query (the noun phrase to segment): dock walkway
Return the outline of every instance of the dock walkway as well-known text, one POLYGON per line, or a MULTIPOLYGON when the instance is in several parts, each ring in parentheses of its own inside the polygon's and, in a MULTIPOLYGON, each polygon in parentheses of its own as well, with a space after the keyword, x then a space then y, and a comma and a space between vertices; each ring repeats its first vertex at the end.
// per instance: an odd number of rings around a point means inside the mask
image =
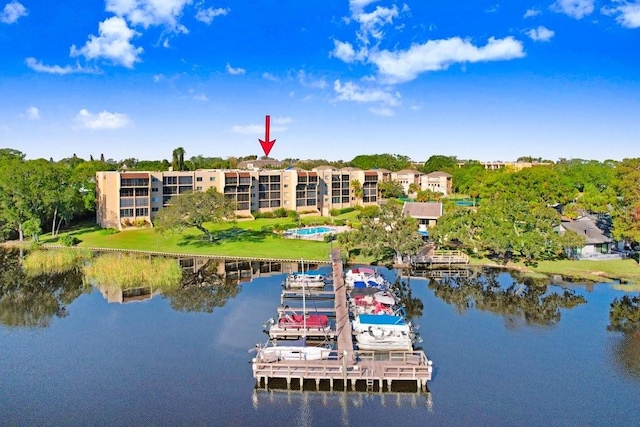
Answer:
POLYGON ((305 381, 314 381, 318 390, 322 381, 328 382, 331 390, 338 384, 346 391, 351 385, 351 390, 355 391, 357 382, 365 384, 367 389, 374 389, 377 385, 378 391, 383 391, 385 383, 389 392, 394 381, 414 382, 419 391, 428 391, 427 383, 432 378, 432 364, 422 350, 410 351, 377 352, 354 350, 352 330, 347 299, 347 291, 344 279, 342 260, 338 249, 334 249, 330 255, 333 268, 333 284, 336 319, 337 349, 330 352, 330 356, 323 360, 265 360, 258 355, 252 360, 252 370, 259 387, 268 388, 270 380, 285 380, 289 389, 294 379, 301 390, 305 381))

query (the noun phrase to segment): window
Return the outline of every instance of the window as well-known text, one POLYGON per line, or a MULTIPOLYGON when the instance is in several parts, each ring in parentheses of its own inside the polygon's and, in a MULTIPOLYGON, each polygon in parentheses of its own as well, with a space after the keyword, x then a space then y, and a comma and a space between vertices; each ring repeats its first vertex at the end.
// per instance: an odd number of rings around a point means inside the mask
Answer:
POLYGON ((211 176, 209 180, 212 182, 216 181, 215 180, 215 176, 211 176))
POLYGON ((197 178, 196 176, 196 181, 198 182, 202 182, 203 178, 199 176, 197 178))
POLYGON ((197 186, 196 189, 198 191, 202 191, 203 187, 201 186, 197 186))
POLYGON ((149 215, 149 211, 148 208, 137 208, 135 209, 136 217, 144 216, 148 216, 149 215))
POLYGON ((159 208, 157 207, 152 207, 152 212, 158 212, 159 208))
POLYGON ((120 209, 120 217, 125 218, 129 217, 133 217, 133 209, 120 209))
POLYGON ((156 187, 153 187, 151 191, 153 192, 157 192, 160 190, 156 187))
POLYGON ((192 176, 182 176, 178 177, 178 183, 182 185, 186 185, 193 184, 193 180, 192 176))

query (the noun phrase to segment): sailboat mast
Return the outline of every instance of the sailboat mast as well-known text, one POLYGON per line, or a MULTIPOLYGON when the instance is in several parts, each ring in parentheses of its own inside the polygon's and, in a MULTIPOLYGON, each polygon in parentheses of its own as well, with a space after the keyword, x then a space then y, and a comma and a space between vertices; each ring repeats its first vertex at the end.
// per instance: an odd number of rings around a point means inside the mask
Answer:
POLYGON ((306 312, 306 293, 305 284, 307 279, 305 275, 304 268, 304 261, 302 257, 301 259, 302 277, 302 282, 303 304, 303 340, 306 340, 306 327, 307 329, 306 320, 307 315, 306 312))

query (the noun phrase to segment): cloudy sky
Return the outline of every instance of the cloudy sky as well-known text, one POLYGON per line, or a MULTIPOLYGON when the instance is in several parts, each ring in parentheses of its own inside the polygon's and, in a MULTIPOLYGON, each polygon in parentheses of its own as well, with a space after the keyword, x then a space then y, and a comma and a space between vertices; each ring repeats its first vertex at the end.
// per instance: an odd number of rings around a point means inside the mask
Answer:
POLYGON ((173 148, 184 147, 187 155, 224 156, 263 155, 257 138, 264 138, 265 115, 271 115, 272 157, 350 159, 359 154, 393 153, 424 161, 433 154, 454 155, 461 159, 514 161, 517 157, 608 159, 640 157, 640 0, 475 1, 375 0, 69 0, 62 2, 35 0, 0 0, 0 146, 22 150, 30 158, 95 157, 153 159, 170 158, 173 148))

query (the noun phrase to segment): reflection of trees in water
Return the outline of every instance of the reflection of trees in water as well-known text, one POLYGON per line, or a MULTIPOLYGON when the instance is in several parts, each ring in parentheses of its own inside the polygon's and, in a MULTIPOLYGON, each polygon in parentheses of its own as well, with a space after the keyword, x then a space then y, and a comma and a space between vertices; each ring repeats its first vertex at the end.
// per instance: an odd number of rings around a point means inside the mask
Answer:
POLYGON ((210 313, 217 307, 221 307, 225 305, 228 299, 235 297, 241 291, 241 286, 235 281, 226 279, 225 276, 221 277, 218 273, 218 265, 220 261, 210 259, 199 269, 195 272, 186 270, 183 270, 183 276, 182 283, 179 289, 164 293, 163 297, 168 299, 172 308, 177 311, 190 312, 205 312, 210 313))
POLYGON ((501 286, 498 280, 498 275, 502 273, 497 270, 484 270, 470 277, 455 277, 444 278, 440 281, 430 280, 429 285, 437 297, 452 305, 461 313, 473 307, 479 310, 486 311, 502 315, 509 326, 516 327, 522 320, 528 325, 540 325, 545 326, 552 325, 558 322, 561 316, 560 308, 569 309, 586 302, 585 298, 567 289, 557 292, 549 288, 547 279, 524 277, 517 274, 511 274, 512 282, 509 286, 501 286))
POLYGON ((0 248, 0 323, 9 326, 48 327, 53 316, 62 317, 67 315, 66 306, 70 304, 87 289, 83 286, 82 273, 78 267, 62 273, 52 274, 44 274, 32 277, 27 277, 22 269, 18 251, 5 250, 0 248))
POLYGON ((405 279, 398 277, 393 287, 396 291, 396 293, 400 300, 400 305, 405 307, 407 319, 422 317, 424 306, 422 300, 419 298, 413 298, 409 278, 405 279))
POLYGON ((617 363, 622 367, 625 373, 637 379, 640 379, 640 333, 636 333, 632 334, 625 334, 614 347, 613 350, 617 363))
POLYGON ((640 296, 632 296, 625 295, 621 298, 616 298, 610 305, 610 311, 609 315, 610 323, 607 328, 612 331, 617 331, 630 334, 640 332, 640 296))
POLYGON ((610 310, 609 315, 610 323, 606 329, 613 331, 622 332, 625 334, 613 349, 616 360, 626 373, 636 378, 640 379, 640 295, 634 296, 624 295, 623 297, 615 299, 610 305, 610 310))

